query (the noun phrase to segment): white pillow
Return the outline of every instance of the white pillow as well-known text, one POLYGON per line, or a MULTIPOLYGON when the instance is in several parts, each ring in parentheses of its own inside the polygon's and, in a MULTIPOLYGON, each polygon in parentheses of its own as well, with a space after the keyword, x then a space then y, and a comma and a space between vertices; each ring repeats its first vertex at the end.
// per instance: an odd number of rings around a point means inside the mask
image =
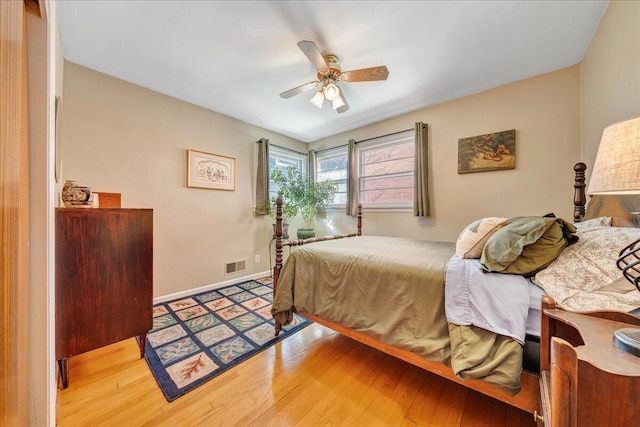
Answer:
POLYGON ((468 225, 461 233, 456 243, 456 253, 461 258, 480 258, 484 247, 488 239, 497 231, 509 223, 509 218, 503 217, 489 217, 479 219, 468 225))

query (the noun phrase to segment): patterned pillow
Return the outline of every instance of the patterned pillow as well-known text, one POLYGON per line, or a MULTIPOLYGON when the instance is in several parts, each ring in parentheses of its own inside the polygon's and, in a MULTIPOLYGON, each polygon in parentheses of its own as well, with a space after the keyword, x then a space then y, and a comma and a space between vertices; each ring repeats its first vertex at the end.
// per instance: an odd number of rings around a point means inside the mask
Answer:
POLYGON ((508 223, 510 219, 503 217, 489 217, 479 219, 468 225, 461 233, 456 243, 456 252, 460 258, 480 258, 484 247, 488 239, 497 231, 508 223))
POLYGON ((640 238, 640 228, 608 227, 597 227, 578 231, 579 242, 564 249, 557 259, 546 268, 535 275, 532 281, 545 290, 562 309, 577 311, 610 310, 630 311, 640 306, 640 294, 633 285, 622 278, 622 274, 615 264, 621 249, 640 238))
POLYGON ((593 228, 600 227, 611 227, 612 223, 612 217, 599 217, 595 218, 581 222, 574 223, 574 225, 578 231, 582 231, 593 228))

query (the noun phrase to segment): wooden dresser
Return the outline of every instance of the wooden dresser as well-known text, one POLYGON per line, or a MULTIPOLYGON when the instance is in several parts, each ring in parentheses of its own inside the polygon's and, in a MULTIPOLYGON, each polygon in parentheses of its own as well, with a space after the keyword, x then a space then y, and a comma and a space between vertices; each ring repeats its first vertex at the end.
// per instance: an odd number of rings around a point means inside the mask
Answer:
POLYGON ((134 336, 139 336, 141 358, 144 354, 146 334, 152 327, 153 263, 153 209, 109 209, 57 208, 56 215, 56 356, 60 369, 63 389, 68 386, 68 358, 134 336))
POLYGON ((640 326, 640 318, 619 312, 595 312, 587 315, 559 310, 545 303, 543 298, 543 311, 541 353, 541 404, 545 427, 627 426, 640 425, 640 358, 619 349, 613 344, 613 333, 616 329, 640 326))

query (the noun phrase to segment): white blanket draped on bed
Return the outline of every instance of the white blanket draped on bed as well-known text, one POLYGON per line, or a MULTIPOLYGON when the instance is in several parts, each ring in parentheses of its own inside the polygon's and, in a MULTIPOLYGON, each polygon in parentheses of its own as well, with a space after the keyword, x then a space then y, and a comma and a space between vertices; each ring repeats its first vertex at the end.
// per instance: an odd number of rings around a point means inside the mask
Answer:
POLYGON ((483 272, 480 268, 480 259, 462 259, 455 253, 450 260, 447 267, 445 287, 445 306, 447 321, 459 325, 473 325, 501 335, 508 336, 523 344, 525 339, 527 320, 530 303, 529 289, 530 283, 528 279, 518 275, 504 274, 483 272))

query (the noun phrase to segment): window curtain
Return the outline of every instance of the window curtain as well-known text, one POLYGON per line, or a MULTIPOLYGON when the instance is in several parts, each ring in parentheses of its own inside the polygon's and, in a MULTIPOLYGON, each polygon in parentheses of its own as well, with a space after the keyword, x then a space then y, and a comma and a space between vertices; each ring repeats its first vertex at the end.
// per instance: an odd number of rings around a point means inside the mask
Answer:
POLYGON ((357 208, 359 201, 359 186, 357 166, 357 160, 355 150, 355 140, 351 139, 348 144, 348 153, 347 176, 347 191, 346 214, 352 216, 357 216, 357 208))
POLYGON ((314 183, 317 181, 316 170, 316 151, 312 149, 308 151, 308 171, 310 183, 314 183))
POLYGON ((257 142, 258 146, 258 161, 256 179, 255 215, 267 215, 269 212, 269 139, 262 138, 257 142))
POLYGON ((428 125, 421 122, 415 123, 415 140, 414 173, 414 189, 413 216, 430 216, 430 206, 428 184, 428 125))

